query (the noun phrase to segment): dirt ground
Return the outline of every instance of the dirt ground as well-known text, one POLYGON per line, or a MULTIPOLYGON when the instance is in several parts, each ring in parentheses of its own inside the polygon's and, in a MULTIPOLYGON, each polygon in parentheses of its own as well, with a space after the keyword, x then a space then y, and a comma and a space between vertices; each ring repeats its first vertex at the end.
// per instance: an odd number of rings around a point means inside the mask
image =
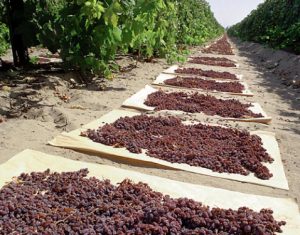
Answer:
MULTIPOLYGON (((122 168, 181 181, 205 185, 243 192, 278 197, 290 197, 298 199, 299 206, 300 198, 300 89, 296 89, 294 80, 298 78, 297 71, 300 66, 299 57, 289 54, 290 64, 285 61, 286 52, 277 52, 274 58, 274 51, 252 43, 243 43, 234 41, 236 55, 227 57, 234 58, 240 64, 240 68, 222 68, 203 66, 199 67, 221 71, 229 71, 244 75, 243 80, 247 83, 254 94, 254 98, 246 98, 249 101, 259 102, 267 114, 273 118, 272 124, 268 126, 263 124, 230 123, 196 115, 191 116, 196 119, 231 125, 238 128, 246 128, 250 130, 262 129, 275 132, 279 143, 286 174, 289 182, 290 190, 286 191, 272 188, 179 171, 158 169, 147 167, 129 165, 116 159, 112 160, 49 146, 47 142, 63 131, 69 131, 89 122, 114 109, 119 108, 124 100, 148 84, 152 82, 154 78, 168 66, 165 60, 158 60, 154 63, 138 63, 138 67, 128 72, 119 73, 114 80, 101 84, 107 88, 100 92, 93 86, 72 88, 72 79, 76 80, 76 74, 55 74, 33 78, 29 76, 21 83, 17 84, 13 87, 0 86, 0 117, 9 113, 17 117, 0 122, 0 163, 4 162, 19 152, 28 148, 72 159, 111 165, 122 168), (30 87, 24 94, 24 89, 29 83, 30 87), (28 112, 22 114, 22 109, 28 112)), ((136 63, 129 58, 123 58, 118 62, 123 66, 136 63)))

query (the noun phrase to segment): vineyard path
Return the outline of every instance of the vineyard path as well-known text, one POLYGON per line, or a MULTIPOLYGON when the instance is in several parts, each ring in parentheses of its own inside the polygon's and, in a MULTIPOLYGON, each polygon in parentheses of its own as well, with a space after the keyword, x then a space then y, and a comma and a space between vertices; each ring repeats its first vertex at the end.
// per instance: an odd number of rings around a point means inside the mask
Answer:
MULTIPOLYGON (((290 192, 276 189, 190 173, 128 165, 121 161, 112 161, 108 159, 91 156, 68 150, 52 147, 46 144, 50 140, 63 131, 68 131, 79 128, 80 126, 89 122, 112 110, 120 107, 123 101, 141 89, 147 84, 151 83, 158 74, 168 67, 165 60, 158 60, 154 63, 139 63, 137 68, 125 73, 119 73, 113 81, 106 82, 107 89, 99 92, 92 87, 81 89, 69 89, 69 80, 74 77, 74 74, 51 76, 44 77, 47 85, 27 96, 27 104, 32 105, 30 110, 18 118, 8 120, 0 124, 0 163, 4 162, 19 152, 29 148, 51 154, 55 154, 72 159, 105 164, 181 181, 221 188, 248 193, 280 197, 288 197, 297 198, 300 206, 300 158, 298 157, 300 150, 300 90, 293 89, 283 84, 279 76, 272 73, 270 67, 262 66, 261 59, 258 54, 253 54, 246 43, 234 42, 236 55, 227 57, 236 59, 241 67, 237 68, 222 68, 207 66, 200 66, 206 69, 235 72, 244 76, 243 80, 247 83, 255 96, 248 100, 260 103, 267 114, 273 118, 272 124, 268 126, 263 124, 221 123, 252 130, 260 129, 275 132, 279 143, 286 174, 289 182, 290 192), (65 103, 57 96, 57 92, 71 98, 65 103)), ((14 97, 8 97, 8 93, 0 90, 0 107, 7 107, 14 97)), ((128 65, 134 63, 130 58, 124 57, 119 60, 120 65, 128 65)), ((20 87, 16 86, 11 92, 19 92, 20 87)), ((270 63, 272 63, 272 53, 270 53, 270 63)), ((213 122, 217 120, 209 119, 213 122)))

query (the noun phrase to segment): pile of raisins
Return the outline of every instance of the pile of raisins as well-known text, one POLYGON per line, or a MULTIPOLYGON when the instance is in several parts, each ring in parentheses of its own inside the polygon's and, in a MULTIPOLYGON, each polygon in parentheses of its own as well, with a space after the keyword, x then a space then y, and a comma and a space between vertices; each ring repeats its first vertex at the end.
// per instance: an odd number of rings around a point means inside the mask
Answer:
POLYGON ((203 70, 199 68, 178 68, 180 69, 176 69, 175 72, 181 74, 189 74, 206 77, 224 79, 235 80, 239 80, 238 79, 236 75, 229 72, 219 72, 211 70, 203 70))
POLYGON ((112 185, 108 180, 99 180, 93 177, 87 179, 88 169, 83 169, 76 172, 52 173, 48 170, 40 173, 22 174, 14 181, 3 187, 0 191, 0 234, 87 234, 91 235, 98 234, 108 235, 113 234, 203 234, 211 235, 216 234, 265 234, 272 235, 278 232, 282 232, 281 227, 285 225, 285 221, 276 221, 273 217, 273 211, 266 209, 256 212, 246 207, 242 207, 236 210, 216 208, 211 208, 193 200, 185 198, 174 199, 169 196, 153 191, 147 184, 139 183, 135 184, 126 179, 117 186, 112 185))
POLYGON ((233 61, 226 58, 210 57, 194 57, 188 62, 196 64, 201 64, 214 66, 229 67, 236 67, 235 63, 233 61))
POLYGON ((271 163, 273 160, 263 147, 262 142, 259 136, 253 135, 246 131, 240 131, 240 130, 200 124, 190 125, 184 125, 181 120, 175 117, 155 117, 144 115, 130 117, 123 117, 111 124, 107 124, 95 130, 88 130, 80 134, 89 138, 93 141, 117 148, 125 147, 129 151, 133 153, 142 153, 142 149, 145 149, 148 156, 161 159, 173 163, 184 163, 193 166, 207 168, 215 172, 247 175, 252 171, 259 179, 268 179, 273 176, 268 169, 263 163, 271 163))
POLYGON ((51 60, 47 58, 39 57, 38 59, 38 63, 41 64, 50 63, 51 61, 51 60))
POLYGON ((221 38, 221 39, 214 43, 210 46, 209 47, 202 50, 203 53, 222 54, 220 55, 234 55, 234 54, 231 47, 230 42, 229 44, 227 36, 225 36, 221 38))
POLYGON ((238 93, 242 93, 242 91, 246 88, 241 83, 237 82, 218 82, 214 80, 205 80, 198 77, 183 77, 177 76, 177 77, 170 79, 164 81, 164 84, 172 86, 175 86, 189 88, 196 88, 213 91, 227 92, 238 93))
POLYGON ((216 115, 227 118, 258 118, 263 117, 262 114, 253 113, 249 108, 251 104, 242 103, 235 99, 219 99, 213 96, 196 93, 192 93, 190 94, 182 92, 165 92, 161 90, 153 93, 148 96, 144 104, 151 107, 155 107, 155 110, 178 110, 190 113, 198 113, 202 112, 206 114, 211 116, 216 115))

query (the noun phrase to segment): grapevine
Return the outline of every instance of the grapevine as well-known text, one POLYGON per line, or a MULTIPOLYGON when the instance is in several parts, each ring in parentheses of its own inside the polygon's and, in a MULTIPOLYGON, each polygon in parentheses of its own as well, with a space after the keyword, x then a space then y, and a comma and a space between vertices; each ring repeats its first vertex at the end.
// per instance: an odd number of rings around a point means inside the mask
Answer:
POLYGON ((300 0, 293 1, 281 0, 268 0, 259 5, 257 9, 255 10, 242 21, 239 23, 231 27, 228 31, 230 35, 238 37, 244 40, 252 41, 265 44, 277 49, 284 49, 299 54, 300 52, 300 0))
POLYGON ((41 44, 52 52, 59 52, 67 68, 79 70, 84 74, 99 74, 111 78, 111 72, 118 69, 115 59, 117 53, 129 53, 136 55, 138 59, 150 60, 154 57, 165 57, 169 62, 178 61, 184 61, 187 53, 186 45, 199 45, 222 34, 223 30, 214 17, 207 2, 203 0, 174 1, 166 0, 149 1, 145 0, 88 0, 84 1, 80 0, 71 1, 53 0, 40 1, 36 0, 24 1, 24 21, 18 26, 22 29, 25 48, 41 44))

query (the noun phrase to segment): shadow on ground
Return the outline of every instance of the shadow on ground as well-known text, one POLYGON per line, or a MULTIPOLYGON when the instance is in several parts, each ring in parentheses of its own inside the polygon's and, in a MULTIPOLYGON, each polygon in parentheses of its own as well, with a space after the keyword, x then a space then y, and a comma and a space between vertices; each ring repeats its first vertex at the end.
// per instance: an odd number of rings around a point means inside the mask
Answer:
MULTIPOLYGON (((300 56, 289 53, 282 51, 276 51, 258 44, 245 42, 242 42, 236 39, 231 39, 235 44, 239 50, 241 56, 246 57, 251 66, 255 67, 257 71, 261 73, 264 78, 263 80, 257 82, 257 84, 264 87, 269 92, 275 93, 286 101, 290 103, 291 107, 296 110, 300 110, 300 56)), ((297 117, 298 114, 293 112, 282 110, 281 115, 286 117, 290 117, 292 116, 297 117)), ((300 117, 298 116, 298 117, 300 121, 300 117)))

